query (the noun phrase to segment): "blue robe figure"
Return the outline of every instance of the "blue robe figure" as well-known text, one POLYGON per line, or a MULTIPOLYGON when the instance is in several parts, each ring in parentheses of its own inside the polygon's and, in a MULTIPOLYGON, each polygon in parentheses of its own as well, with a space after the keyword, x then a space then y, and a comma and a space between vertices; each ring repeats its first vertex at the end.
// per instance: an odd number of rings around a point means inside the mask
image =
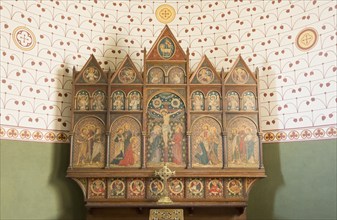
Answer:
POLYGON ((206 165, 209 163, 209 159, 203 142, 199 140, 198 142, 197 140, 198 145, 201 150, 201 154, 199 153, 194 156, 199 160, 200 165, 201 164, 206 165))

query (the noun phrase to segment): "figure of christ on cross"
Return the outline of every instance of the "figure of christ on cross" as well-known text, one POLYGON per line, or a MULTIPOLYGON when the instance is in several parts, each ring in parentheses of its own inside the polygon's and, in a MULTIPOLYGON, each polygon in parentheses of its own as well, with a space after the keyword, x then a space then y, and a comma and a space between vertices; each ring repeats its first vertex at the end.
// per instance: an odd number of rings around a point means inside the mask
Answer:
POLYGON ((164 143, 164 162, 168 162, 168 141, 169 137, 172 132, 170 124, 170 117, 175 114, 184 110, 180 109, 174 112, 170 113, 169 113, 167 109, 162 109, 159 111, 157 111, 153 109, 150 110, 158 114, 163 118, 162 129, 162 135, 164 143))

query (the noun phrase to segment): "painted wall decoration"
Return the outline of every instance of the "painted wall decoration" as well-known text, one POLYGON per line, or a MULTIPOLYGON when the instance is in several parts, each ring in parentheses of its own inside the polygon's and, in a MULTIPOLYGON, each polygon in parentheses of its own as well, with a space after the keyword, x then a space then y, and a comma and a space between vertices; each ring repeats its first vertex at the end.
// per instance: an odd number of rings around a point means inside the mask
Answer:
POLYGON ((104 124, 98 119, 94 117, 86 117, 78 122, 75 127, 74 142, 74 148, 72 162, 73 160, 73 166, 82 168, 89 167, 93 167, 98 168, 103 167, 104 163, 105 155, 105 133, 104 135, 105 128, 104 124))
POLYGON ((158 47, 158 51, 161 57, 165 59, 169 59, 170 58, 174 55, 175 51, 175 45, 173 41, 168 37, 165 37, 159 42, 158 47))
POLYGON ((128 98, 128 110, 140 110, 141 108, 141 95, 139 91, 131 91, 130 93, 129 91, 128 98))
POLYGON ((231 91, 227 93, 227 111, 238 111, 240 108, 240 100, 239 95, 238 93, 234 91, 231 91))
POLYGON ((163 69, 162 69, 159 67, 154 67, 149 70, 148 78, 148 82, 152 84, 163 84, 164 82, 164 73, 163 69))
POLYGON ((119 118, 112 123, 110 131, 112 135, 110 139, 110 167, 140 167, 140 160, 141 138, 141 130, 139 122, 135 119, 131 117, 125 116, 119 118))
POLYGON ((192 167, 222 167, 223 155, 222 143, 221 128, 218 121, 211 117, 206 116, 199 118, 193 123, 192 128, 192 167))
MULTIPOLYGON (((336 138, 336 70, 336 45, 335 0, 321 1, 294 0, 286 1, 196 1, 190 2, 166 3, 176 11, 176 16, 169 24, 184 50, 189 48, 190 53, 189 60, 191 73, 195 70, 203 55, 207 55, 218 71, 228 71, 239 54, 246 60, 250 69, 260 68, 261 121, 264 134, 264 142, 300 141, 336 138), (305 49, 305 44, 310 45, 315 42, 312 46, 305 49)), ((72 68, 81 69, 90 55, 94 54, 103 69, 114 71, 128 53, 139 71, 143 70, 143 57, 142 50, 152 46, 163 26, 155 12, 163 2, 148 1, 148 5, 141 1, 115 1, 111 2, 93 1, 14 1, 1 1, 1 96, 0 137, 4 139, 45 142, 69 142, 68 136, 71 124, 70 116, 72 68)))
POLYGON ((78 92, 76 98, 76 109, 79 110, 89 110, 90 104, 90 97, 89 92, 85 90, 82 90, 78 92))
POLYGON ((244 92, 242 100, 242 110, 247 111, 255 111, 256 109, 256 105, 255 96, 253 92, 247 91, 248 92, 244 92))
POLYGON ((214 74, 211 69, 205 67, 205 68, 200 69, 198 73, 197 74, 197 80, 202 84, 207 84, 211 83, 214 79, 214 74))
POLYGON ((305 28, 305 29, 301 31, 298 35, 296 39, 296 46, 300 49, 304 51, 305 51, 309 50, 315 46, 318 40, 318 35, 317 31, 313 28, 305 28))
POLYGON ((23 26, 18 26, 20 27, 15 28, 12 35, 13 39, 14 42, 17 47, 22 50, 27 51, 31 50, 35 47, 36 43, 36 38, 33 32, 28 28, 23 26))
POLYGON ((106 96, 104 92, 100 90, 98 90, 94 92, 93 95, 92 109, 95 110, 105 110, 106 108, 106 96))
POLYGON ((220 111, 221 107, 220 105, 221 103, 221 99, 219 93, 215 91, 210 91, 207 96, 208 110, 211 111, 220 111))
POLYGON ((130 68, 125 68, 121 70, 118 76, 119 80, 123 83, 127 83, 126 84, 134 82, 136 78, 136 74, 134 70, 130 68))
POLYGON ((248 118, 239 117, 234 119, 233 119, 229 126, 229 133, 227 145, 228 147, 228 167, 258 167, 258 159, 259 155, 258 148, 258 139, 256 125, 248 118))
POLYGON ((185 153, 186 149, 185 138, 184 134, 185 130, 185 115, 184 113, 185 105, 182 99, 174 93, 166 92, 155 95, 150 101, 148 107, 148 132, 149 136, 147 142, 147 161, 149 166, 157 165, 158 167, 162 162, 167 162, 172 166, 185 166, 186 157, 185 153))
POLYGON ((196 91, 192 93, 192 110, 198 111, 202 111, 205 110, 205 102, 204 95, 203 93, 199 91, 196 91))
POLYGON ((180 67, 173 67, 169 70, 168 74, 169 84, 183 84, 184 82, 185 77, 185 73, 183 69, 180 67))
POLYGON ((125 108, 125 94, 121 91, 115 91, 112 95, 112 110, 124 110, 125 108))

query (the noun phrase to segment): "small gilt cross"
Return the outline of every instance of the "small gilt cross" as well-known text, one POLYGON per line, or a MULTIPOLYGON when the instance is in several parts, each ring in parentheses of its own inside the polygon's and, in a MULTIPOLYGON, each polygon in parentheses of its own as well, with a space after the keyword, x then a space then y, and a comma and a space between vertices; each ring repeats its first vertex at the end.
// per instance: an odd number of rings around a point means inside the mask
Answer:
POLYGON ((159 171, 155 171, 155 175, 160 177, 163 181, 164 185, 164 188, 162 197, 158 200, 158 203, 172 203, 172 200, 168 197, 167 184, 167 180, 171 177, 175 175, 175 171, 172 171, 168 168, 166 163, 164 163, 164 166, 159 171))

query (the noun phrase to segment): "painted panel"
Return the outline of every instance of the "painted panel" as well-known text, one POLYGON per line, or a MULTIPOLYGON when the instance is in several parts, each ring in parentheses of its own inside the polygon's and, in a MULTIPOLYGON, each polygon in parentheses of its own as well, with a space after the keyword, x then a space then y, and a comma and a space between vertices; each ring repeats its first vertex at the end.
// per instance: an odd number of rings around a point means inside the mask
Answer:
POLYGON ((255 111, 256 109, 256 105, 255 96, 253 92, 248 91, 243 94, 242 103, 242 110, 247 111, 255 111))
POLYGON ((258 167, 259 163, 258 162, 259 154, 258 150, 259 146, 259 142, 257 134, 257 130, 255 124, 249 119, 241 117, 238 117, 233 119, 229 126, 228 147, 228 167, 258 167))
POLYGON ((204 95, 203 93, 199 91, 196 91, 192 93, 192 110, 199 111, 203 111, 205 108, 205 102, 204 95))
POLYGON ((185 111, 184 113, 185 106, 180 97, 173 93, 168 92, 155 95, 150 101, 148 105, 148 133, 149 135, 147 141, 147 164, 150 166, 160 166, 162 162, 167 162, 172 166, 184 166, 186 159, 185 150, 186 152, 186 147, 184 134, 185 130, 185 111))
POLYGON ((239 96, 237 92, 231 91, 229 93, 228 91, 227 98, 227 111, 238 111, 239 109, 239 105, 240 101, 239 100, 239 96))
POLYGON ((117 119, 112 125, 110 130, 112 135, 110 139, 110 167, 140 167, 140 160, 141 138, 141 130, 140 125, 136 119, 126 116, 124 116, 117 119))
POLYGON ((91 167, 95 168, 99 168, 104 166, 105 151, 105 133, 104 135, 105 128, 104 124, 98 119, 94 117, 86 117, 78 122, 76 125, 74 134, 73 165, 75 167, 82 168, 91 167))
POLYGON ((76 101, 76 109, 79 110, 89 110, 90 104, 90 96, 88 91, 84 90, 80 90, 77 94, 76 101))
POLYGON ((219 93, 215 91, 210 91, 212 92, 209 92, 207 96, 208 110, 211 111, 220 111, 221 107, 220 106, 220 98, 221 100, 219 93))
POLYGON ((128 110, 140 110, 141 108, 141 96, 140 92, 136 91, 131 91, 128 95, 128 110))
POLYGON ((98 90, 93 93, 93 98, 92 109, 95 110, 105 110, 106 108, 106 96, 104 92, 100 90, 98 90))
POLYGON ((183 84, 184 82, 185 77, 185 73, 183 69, 179 67, 172 67, 169 71, 168 76, 169 76, 168 80, 169 78, 169 84, 183 84))
POLYGON ((159 67, 154 67, 150 69, 148 73, 148 83, 153 84, 163 84, 164 82, 164 71, 159 67))
POLYGON ((192 167, 222 167, 223 155, 222 143, 221 128, 218 121, 211 117, 204 116, 198 119, 193 123, 192 129, 192 167))
POLYGON ((115 91, 112 95, 112 109, 115 110, 124 110, 125 108, 125 94, 121 91, 115 91))

